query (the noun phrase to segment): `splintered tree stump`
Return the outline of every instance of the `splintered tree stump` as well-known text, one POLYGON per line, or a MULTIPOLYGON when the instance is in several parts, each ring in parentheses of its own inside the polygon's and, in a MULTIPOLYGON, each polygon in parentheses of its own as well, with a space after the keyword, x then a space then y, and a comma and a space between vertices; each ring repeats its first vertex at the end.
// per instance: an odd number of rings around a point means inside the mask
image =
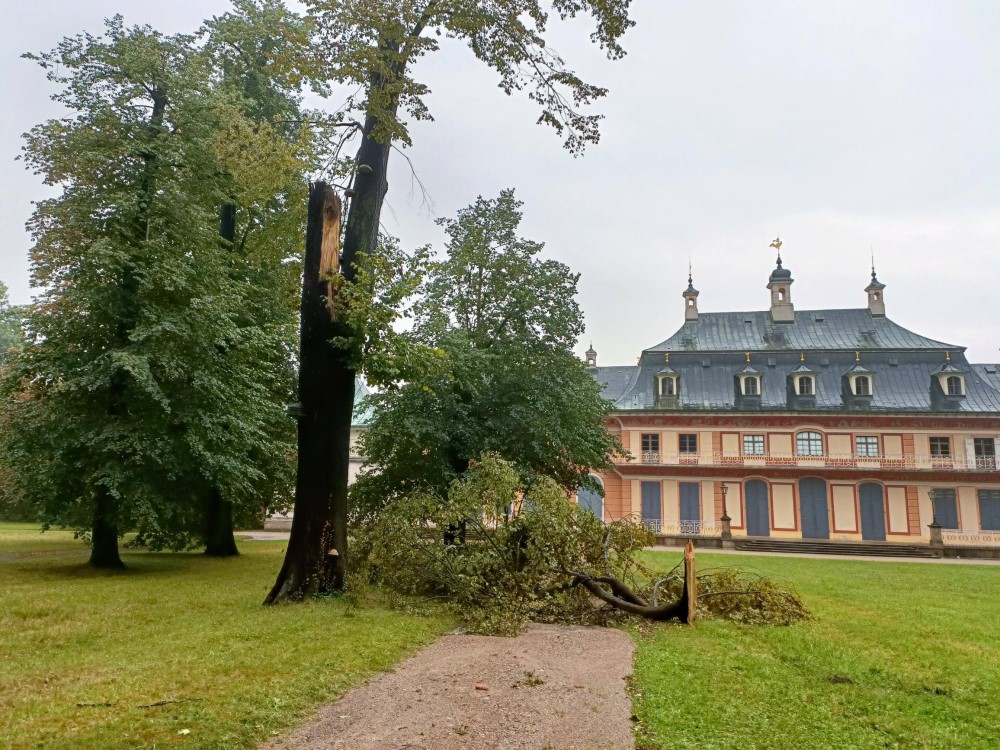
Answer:
POLYGON ((687 624, 694 624, 696 620, 697 616, 698 585, 696 572, 695 551, 693 543, 689 539, 684 551, 684 560, 685 590, 687 602, 687 616, 685 620, 687 624))

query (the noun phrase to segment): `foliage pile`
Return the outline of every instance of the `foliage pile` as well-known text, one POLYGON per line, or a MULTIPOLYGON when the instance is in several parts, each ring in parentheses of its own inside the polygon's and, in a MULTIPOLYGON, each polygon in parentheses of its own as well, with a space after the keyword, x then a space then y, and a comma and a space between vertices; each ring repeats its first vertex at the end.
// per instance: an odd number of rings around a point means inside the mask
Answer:
MULTIPOLYGON (((627 617, 623 611, 600 603, 580 585, 580 573, 622 583, 635 596, 653 605, 680 597, 682 582, 676 570, 658 579, 638 559, 638 553, 653 542, 650 532, 628 519, 606 527, 593 514, 569 501, 564 490, 550 477, 538 477, 526 488, 514 467, 495 455, 485 453, 461 478, 452 483, 445 501, 433 493, 419 491, 393 499, 384 509, 356 527, 352 579, 362 585, 373 582, 399 594, 431 597, 447 602, 473 633, 515 634, 529 621, 604 625, 627 617), (464 543, 443 543, 450 530, 466 528, 464 543)), ((700 613, 751 624, 789 624, 809 616, 799 596, 762 577, 748 577, 735 570, 721 569, 699 577, 700 613)))

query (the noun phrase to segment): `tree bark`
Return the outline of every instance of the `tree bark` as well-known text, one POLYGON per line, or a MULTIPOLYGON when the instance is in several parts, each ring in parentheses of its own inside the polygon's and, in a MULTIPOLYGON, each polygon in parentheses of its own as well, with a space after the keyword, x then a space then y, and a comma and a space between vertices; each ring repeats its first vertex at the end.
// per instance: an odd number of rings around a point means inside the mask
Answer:
MULTIPOLYGON (((220 489, 216 485, 208 491, 203 509, 204 517, 204 532, 205 552, 207 556, 220 557, 240 555, 234 537, 232 502, 224 499, 220 489)), ((220 237, 231 246, 235 242, 236 224, 236 205, 229 203, 222 206, 220 213, 220 237)), ((220 356, 226 356, 224 352, 220 356)))
POLYGON ((681 596, 676 602, 658 606, 651 605, 633 592, 622 581, 610 576, 595 576, 586 572, 572 571, 574 585, 581 585, 597 598, 618 609, 656 621, 664 621, 676 619, 685 624, 694 624, 696 618, 697 602, 697 585, 694 549, 690 541, 685 549, 684 562, 684 583, 681 596))
MULTIPOLYGON (((321 269, 324 207, 337 199, 333 191, 322 182, 311 186, 301 312, 299 394, 301 408, 296 496, 290 542, 281 571, 265 603, 300 600, 307 595, 339 591, 344 588, 348 541, 347 519, 350 440, 356 373, 349 349, 332 347, 328 342, 335 337, 351 340, 354 332, 346 322, 331 320, 329 305, 321 301, 328 288, 321 269)), ((375 140, 378 119, 369 112, 364 123, 345 231, 339 270, 346 282, 354 281, 358 254, 372 254, 377 246, 381 211, 388 188, 387 171, 391 143, 375 140)), ((387 81, 379 74, 373 74, 370 90, 384 89, 387 81)), ((382 45, 388 53, 398 53, 398 46, 382 45)), ((398 101, 389 108, 395 114, 398 101)))
POLYGON ((342 561, 346 556, 346 485, 347 451, 341 451, 344 440, 349 441, 354 382, 351 371, 349 399, 342 388, 344 351, 329 344, 338 329, 329 306, 329 276, 337 261, 336 248, 329 245, 339 240, 340 199, 324 181, 310 186, 301 306, 299 382, 298 454, 295 504, 290 538, 282 568, 265 603, 300 600, 308 595, 336 590, 343 585, 342 561), (343 463, 343 513, 336 513, 334 485, 340 471, 343 463), (337 428, 344 418, 346 400, 347 438, 342 438, 337 428))
POLYGON ((208 493, 204 510, 205 515, 204 526, 205 555, 216 557, 234 556, 239 555, 234 536, 232 514, 232 503, 224 500, 218 488, 212 488, 208 493))
POLYGON ((91 555, 88 563, 93 567, 101 569, 121 569, 125 567, 119 555, 118 540, 117 502, 106 486, 101 485, 97 491, 91 537, 91 555))

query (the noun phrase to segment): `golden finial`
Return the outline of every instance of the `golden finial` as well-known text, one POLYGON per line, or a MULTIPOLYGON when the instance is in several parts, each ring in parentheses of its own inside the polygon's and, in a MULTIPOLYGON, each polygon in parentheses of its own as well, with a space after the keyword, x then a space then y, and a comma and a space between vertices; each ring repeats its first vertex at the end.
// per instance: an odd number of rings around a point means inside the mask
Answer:
POLYGON ((804 353, 800 353, 800 363, 804 363, 805 362, 805 358, 804 353))
POLYGON ((946 362, 950 363, 951 362, 951 358, 950 351, 947 351, 946 354, 945 358, 946 362))
POLYGON ((745 360, 748 365, 751 361, 750 356, 750 352, 748 351, 746 352, 745 353, 745 360))
POLYGON ((665 352, 665 363, 668 364, 669 364, 670 360, 670 354, 669 352, 665 352))
POLYGON ((780 268, 781 265, 781 248, 783 243, 780 239, 780 236, 778 236, 770 243, 769 247, 775 248, 777 252, 777 263, 780 268))
POLYGON ((855 361, 856 363, 860 363, 860 353, 859 351, 855 351, 855 361))

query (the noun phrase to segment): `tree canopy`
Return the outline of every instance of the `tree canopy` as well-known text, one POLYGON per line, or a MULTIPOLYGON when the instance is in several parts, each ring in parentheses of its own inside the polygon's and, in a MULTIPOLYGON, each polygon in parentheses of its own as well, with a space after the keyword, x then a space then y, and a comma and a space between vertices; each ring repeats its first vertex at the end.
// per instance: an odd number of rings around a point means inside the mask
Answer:
MULTIPOLYGON (((191 35, 164 36, 147 27, 126 27, 119 16, 108 21, 103 37, 84 34, 66 39, 52 52, 32 56, 61 88, 54 98, 68 109, 69 116, 38 125, 26 136, 25 163, 62 194, 40 202, 29 224, 35 243, 31 253, 33 283, 43 290, 28 312, 29 343, 10 369, 4 385, 15 427, 7 444, 21 486, 45 522, 93 530, 96 564, 120 565, 113 543, 119 533, 134 529, 151 546, 183 546, 198 538, 205 493, 217 490, 243 514, 256 514, 288 493, 292 426, 284 412, 292 388, 295 264, 286 264, 302 234, 304 174, 314 155, 308 130, 260 119, 276 108, 285 116, 299 105, 290 87, 276 82, 265 106, 218 68, 223 42, 210 34, 240 21, 239 12, 208 23, 209 43, 199 46, 191 35), (241 216, 231 239, 220 235, 220 208, 238 204, 241 216)), ((243 15, 278 6, 271 1, 238 4, 243 15)), ((270 28, 254 27, 258 35, 284 38, 278 22, 270 28)), ((250 60, 260 76, 272 67, 250 60)), ((252 34, 243 23, 244 42, 252 34)))
POLYGON ((517 236, 522 212, 512 190, 506 190, 497 199, 482 199, 460 212, 457 219, 443 222, 449 237, 443 257, 430 265, 410 337, 439 353, 437 364, 398 387, 388 388, 371 397, 376 413, 361 443, 369 465, 352 491, 360 510, 373 510, 386 500, 420 488, 444 497, 451 482, 465 472, 471 460, 488 451, 511 463, 525 480, 533 476, 549 477, 569 492, 588 480, 591 471, 610 468, 612 454, 622 448, 603 426, 610 405, 600 397, 600 387, 570 349, 583 329, 582 316, 574 298, 578 277, 563 264, 538 257, 544 246, 517 236))

